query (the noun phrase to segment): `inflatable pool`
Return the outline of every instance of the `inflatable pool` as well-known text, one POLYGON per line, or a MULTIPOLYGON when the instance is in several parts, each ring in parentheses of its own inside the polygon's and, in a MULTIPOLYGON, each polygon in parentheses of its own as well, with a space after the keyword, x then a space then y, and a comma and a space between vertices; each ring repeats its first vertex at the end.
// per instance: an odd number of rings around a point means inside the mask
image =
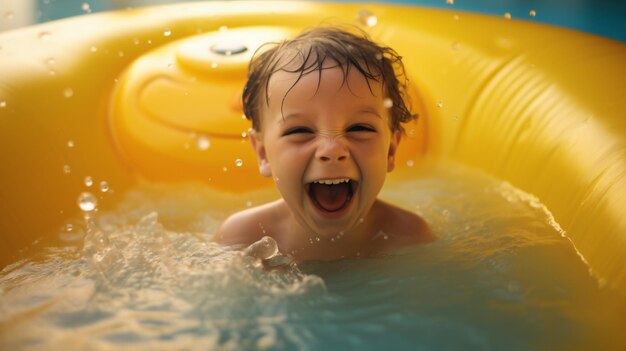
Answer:
POLYGON ((502 18, 413 7, 367 4, 325 4, 302 2, 215 2, 173 5, 90 15, 0 33, 0 192, 0 263, 3 267, 30 253, 27 248, 36 240, 53 246, 59 239, 55 236, 66 219, 81 213, 76 201, 85 190, 85 177, 110 192, 99 197, 98 209, 111 208, 125 191, 144 179, 164 183, 199 182, 222 192, 246 193, 271 185, 257 174, 253 153, 246 141, 247 121, 243 119, 239 98, 249 58, 260 44, 289 36, 305 27, 325 23, 357 23, 376 40, 396 49, 404 58, 410 80, 413 108, 421 116, 418 123, 407 127, 407 136, 401 145, 400 168, 390 180, 410 177, 412 168, 451 159, 483 171, 539 198, 602 283, 626 294, 626 171, 625 72, 626 47, 625 43, 555 27, 502 18))

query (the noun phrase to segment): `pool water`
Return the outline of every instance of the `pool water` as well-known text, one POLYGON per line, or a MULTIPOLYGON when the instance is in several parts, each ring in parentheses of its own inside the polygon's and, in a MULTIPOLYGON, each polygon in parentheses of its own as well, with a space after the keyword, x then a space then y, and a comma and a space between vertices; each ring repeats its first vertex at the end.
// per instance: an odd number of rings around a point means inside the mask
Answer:
POLYGON ((439 240, 398 253, 374 258, 302 263, 266 270, 258 259, 241 255, 237 249, 221 247, 207 241, 228 213, 263 202, 276 195, 272 190, 238 196, 215 192, 198 185, 171 186, 144 184, 125 194, 114 210, 98 213, 89 226, 75 220, 59 234, 67 245, 47 248, 41 253, 10 265, 0 273, 0 349, 5 350, 119 350, 499 350, 616 350, 626 344, 626 336, 620 331, 626 323, 626 300, 619 294, 601 286, 546 209, 534 197, 479 172, 448 163, 428 170, 416 170, 414 179, 388 182, 381 197, 419 213, 430 223, 439 240))

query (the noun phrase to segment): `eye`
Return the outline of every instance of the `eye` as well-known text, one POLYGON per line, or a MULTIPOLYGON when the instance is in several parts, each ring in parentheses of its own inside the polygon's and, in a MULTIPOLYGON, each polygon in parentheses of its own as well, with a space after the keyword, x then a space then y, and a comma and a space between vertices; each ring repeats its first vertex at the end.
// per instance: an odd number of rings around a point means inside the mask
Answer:
POLYGON ((314 132, 310 129, 305 127, 294 127, 296 128, 291 128, 286 131, 282 134, 284 136, 302 134, 311 134, 314 132))
POLYGON ((376 129, 370 126, 361 124, 355 124, 357 125, 353 125, 348 128, 348 132, 376 132, 376 129))

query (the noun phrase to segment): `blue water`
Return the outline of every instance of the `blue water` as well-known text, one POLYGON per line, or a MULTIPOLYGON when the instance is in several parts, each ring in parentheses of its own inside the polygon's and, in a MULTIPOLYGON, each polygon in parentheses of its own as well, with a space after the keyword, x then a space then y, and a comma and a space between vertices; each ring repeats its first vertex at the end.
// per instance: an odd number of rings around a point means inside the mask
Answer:
MULTIPOLYGON (((455 0, 453 4, 447 4, 445 0, 392 0, 388 1, 350 0, 344 0, 340 2, 377 3, 387 3, 423 6, 463 11, 475 12, 497 16, 503 16, 506 12, 510 13, 513 19, 521 19, 565 27, 606 37, 626 42, 626 1, 620 0, 604 0, 600 1, 588 0, 455 0), (535 16, 530 15, 531 10, 536 12, 535 16)), ((37 0, 35 21, 40 23, 62 18, 84 14, 83 3, 89 3, 89 11, 96 12, 158 4, 173 3, 178 1, 158 0, 147 1, 141 0, 121 0, 117 1, 103 0, 37 0)))
POLYGON ((62 247, 48 247, 40 254, 7 267, 0 274, 0 349, 7 350, 335 350, 621 350, 626 341, 622 328, 626 323, 626 301, 615 292, 601 287, 546 209, 534 198, 505 183, 468 169, 449 165, 415 173, 413 179, 388 183, 383 192, 383 197, 422 215, 431 225, 439 240, 392 255, 330 262, 309 262, 266 270, 259 260, 207 241, 224 217, 235 210, 266 201, 272 194, 253 193, 236 196, 214 192, 199 185, 177 186, 148 185, 128 192, 115 210, 99 213, 90 229, 73 222, 72 230, 62 230, 59 234, 68 244, 62 247))

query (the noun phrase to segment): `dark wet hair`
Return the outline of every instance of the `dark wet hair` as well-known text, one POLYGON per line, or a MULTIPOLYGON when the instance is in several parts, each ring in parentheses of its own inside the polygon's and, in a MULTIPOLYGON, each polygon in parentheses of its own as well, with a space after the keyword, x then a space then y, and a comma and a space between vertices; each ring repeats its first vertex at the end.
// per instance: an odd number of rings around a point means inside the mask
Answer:
POLYGON ((381 46, 372 41, 364 31, 353 28, 356 33, 337 27, 322 26, 306 30, 296 37, 277 43, 267 43, 256 52, 249 66, 248 78, 242 94, 245 117, 251 119, 254 130, 260 130, 261 97, 263 93, 266 105, 269 100, 268 87, 271 76, 278 71, 299 73, 299 77, 283 98, 283 102, 289 92, 305 74, 317 71, 321 77, 324 61, 331 60, 338 64, 343 71, 345 85, 350 69, 355 68, 366 78, 368 86, 371 80, 381 83, 387 95, 392 101, 390 109, 390 129, 404 131, 401 124, 416 118, 410 111, 406 104, 406 86, 407 80, 401 58, 392 48, 381 46), (273 45, 267 50, 267 45, 273 45), (297 64, 293 65, 294 60, 297 64))

